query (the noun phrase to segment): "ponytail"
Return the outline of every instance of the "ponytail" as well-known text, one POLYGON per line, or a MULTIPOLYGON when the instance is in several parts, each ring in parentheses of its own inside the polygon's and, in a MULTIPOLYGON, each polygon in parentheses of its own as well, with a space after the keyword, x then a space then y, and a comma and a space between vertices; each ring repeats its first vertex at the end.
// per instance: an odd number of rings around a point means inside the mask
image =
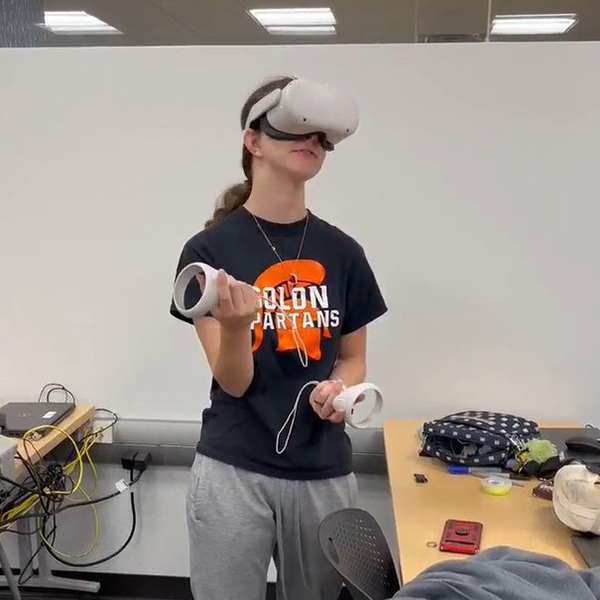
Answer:
MULTIPOLYGON (((221 221, 229 215, 244 205, 249 198, 252 190, 252 155, 244 145, 242 156, 242 168, 246 177, 246 181, 228 188, 222 195, 216 207, 212 216, 205 224, 205 229, 221 221)), ((240 117, 240 122, 242 130, 246 127, 246 122, 251 109, 255 104, 270 93, 277 89, 282 89, 295 79, 292 77, 281 77, 269 81, 256 90, 247 100, 242 109, 240 117)), ((259 131, 259 126, 257 120, 249 126, 259 131)))
POLYGON ((223 194, 211 218, 205 223, 205 227, 207 228, 217 223, 236 210, 243 206, 250 196, 251 188, 251 184, 248 180, 243 183, 236 184, 227 189, 223 194))
POLYGON ((242 157, 242 168, 247 178, 245 182, 236 184, 225 190, 218 203, 211 218, 205 222, 205 228, 211 227, 244 205, 250 196, 252 189, 252 156, 248 150, 244 146, 242 157))

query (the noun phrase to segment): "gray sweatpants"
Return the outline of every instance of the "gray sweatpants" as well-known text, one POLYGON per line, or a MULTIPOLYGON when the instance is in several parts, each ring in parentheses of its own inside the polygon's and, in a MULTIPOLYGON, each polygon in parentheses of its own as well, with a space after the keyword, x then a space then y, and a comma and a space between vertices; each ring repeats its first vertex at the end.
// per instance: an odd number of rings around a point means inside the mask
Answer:
POLYGON ((354 474, 334 479, 301 481, 273 478, 234 467, 204 456, 197 454, 191 471, 191 482, 187 500, 187 514, 190 548, 191 587, 195 600, 265 600, 268 568, 272 556, 277 568, 277 599, 282 600, 336 600, 341 588, 341 580, 327 562, 318 544, 318 528, 321 521, 330 512, 356 505, 357 486, 354 474))

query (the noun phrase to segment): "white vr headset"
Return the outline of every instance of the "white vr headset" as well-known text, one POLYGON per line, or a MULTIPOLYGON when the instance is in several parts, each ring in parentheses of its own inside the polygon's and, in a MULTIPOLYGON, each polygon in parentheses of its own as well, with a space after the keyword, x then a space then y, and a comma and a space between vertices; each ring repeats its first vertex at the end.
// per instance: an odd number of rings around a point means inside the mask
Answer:
POLYGON ((358 107, 352 97, 333 86, 301 79, 295 79, 282 89, 276 89, 257 102, 251 109, 244 125, 245 130, 257 122, 260 130, 273 139, 292 140, 316 134, 320 136, 321 143, 325 149, 331 151, 340 142, 356 132, 359 122, 358 107))

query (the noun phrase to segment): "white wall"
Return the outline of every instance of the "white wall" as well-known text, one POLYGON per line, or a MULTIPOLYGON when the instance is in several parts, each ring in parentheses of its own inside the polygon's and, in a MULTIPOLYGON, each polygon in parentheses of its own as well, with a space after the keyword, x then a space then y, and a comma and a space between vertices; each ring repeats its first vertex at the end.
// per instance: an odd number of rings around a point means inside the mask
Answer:
POLYGON ((362 125, 356 137, 339 147, 310 193, 312 209, 346 228, 366 246, 392 311, 374 330, 371 340, 371 377, 387 390, 387 417, 420 416, 471 406, 527 411, 538 417, 574 416, 587 419, 598 418, 596 352, 600 326, 594 317, 600 291, 594 268, 600 243, 597 236, 597 141, 600 130, 600 83, 594 75, 600 56, 600 44, 565 44, 250 48, 171 48, 1 50, 0 55, 0 166, 1 170, 0 273, 1 397, 29 398, 48 380, 62 380, 84 398, 132 417, 197 418, 206 400, 208 377, 191 330, 167 315, 173 269, 182 243, 201 226, 221 188, 239 178, 238 110, 247 90, 265 75, 290 72, 334 82, 354 92, 362 109, 362 125))
MULTIPOLYGON (((201 226, 221 188, 240 177, 238 111, 247 91, 264 76, 289 72, 336 83, 356 94, 363 115, 359 133, 332 153, 323 174, 310 188, 310 207, 356 236, 366 248, 391 308, 389 315, 374 326, 370 342, 370 377, 386 391, 386 417, 431 416, 472 406, 516 411, 537 418, 565 417, 599 421, 597 352, 600 327, 596 314, 600 293, 595 270, 598 253, 597 144, 600 132, 600 43, 426 46, 226 48, 119 48, 0 51, 0 342, 0 398, 31 399, 45 381, 58 380, 73 388, 80 398, 116 410, 123 417, 197 419, 207 400, 208 374, 191 330, 168 316, 170 287, 181 244, 201 226)), ((153 572, 152 545, 161 539, 146 532, 145 551, 110 568, 153 572)), ((170 518, 161 504, 157 537, 170 518)), ((168 496, 169 478, 163 473, 157 486, 168 496)))

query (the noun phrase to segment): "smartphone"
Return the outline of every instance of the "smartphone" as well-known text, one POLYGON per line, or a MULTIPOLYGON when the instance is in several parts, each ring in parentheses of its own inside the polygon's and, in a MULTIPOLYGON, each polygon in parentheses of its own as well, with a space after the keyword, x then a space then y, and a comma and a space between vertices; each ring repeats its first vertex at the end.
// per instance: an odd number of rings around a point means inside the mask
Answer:
POLYGON ((477 554, 480 549, 481 540, 483 527, 482 523, 468 521, 448 520, 445 524, 439 548, 440 551, 447 552, 471 555, 477 554))

